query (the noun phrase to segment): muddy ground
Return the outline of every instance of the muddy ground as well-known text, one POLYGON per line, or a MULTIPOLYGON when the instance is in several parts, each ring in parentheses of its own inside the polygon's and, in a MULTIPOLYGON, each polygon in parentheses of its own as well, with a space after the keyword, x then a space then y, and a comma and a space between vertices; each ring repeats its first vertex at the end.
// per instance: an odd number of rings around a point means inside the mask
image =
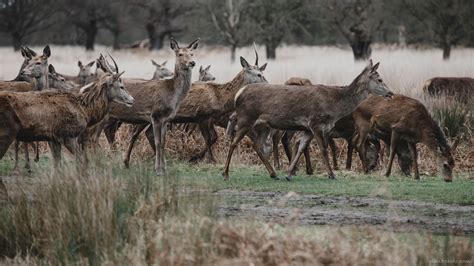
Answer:
POLYGON ((405 232, 422 230, 438 234, 448 234, 474 236, 474 206, 464 206, 452 204, 444 204, 414 201, 390 200, 377 198, 355 197, 341 197, 313 195, 300 195, 293 193, 261 192, 246 191, 222 190, 215 193, 223 198, 218 205, 218 214, 222 217, 229 217, 233 219, 255 219, 267 222, 273 222, 283 224, 293 224, 302 226, 321 225, 369 225, 388 230, 405 232))
MULTIPOLYGON (((474 205, 467 206, 405 200, 390 200, 378 198, 360 197, 341 197, 318 195, 302 195, 294 193, 264 192, 227 190, 212 192, 216 197, 217 213, 221 218, 241 219, 245 220, 254 219, 260 221, 299 226, 328 225, 346 226, 355 225, 366 225, 397 232, 424 231, 440 234, 464 235, 474 237, 474 205)), ((33 201, 38 182, 43 182, 37 177, 13 176, 2 177, 8 190, 8 194, 12 198, 25 194, 33 201)), ((6 199, 5 193, 0 193, 0 202, 6 204, 6 199)))

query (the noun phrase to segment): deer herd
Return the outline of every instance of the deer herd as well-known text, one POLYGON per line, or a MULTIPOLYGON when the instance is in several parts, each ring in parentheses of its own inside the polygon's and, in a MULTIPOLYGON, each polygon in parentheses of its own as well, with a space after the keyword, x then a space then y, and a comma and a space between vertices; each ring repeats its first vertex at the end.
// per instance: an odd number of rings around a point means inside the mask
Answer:
MULTIPOLYGON (((295 176, 300 155, 305 155, 307 174, 313 174, 309 146, 314 137, 320 150, 328 177, 332 179, 337 178, 332 170, 337 168, 335 137, 346 139, 348 148, 346 169, 351 169, 353 148, 358 152, 365 174, 377 165, 382 140, 388 148, 388 162, 385 175, 390 175, 394 158, 396 154, 402 172, 409 175, 413 168, 415 179, 419 179, 416 144, 421 142, 437 157, 441 174, 445 181, 451 181, 454 162, 452 154, 456 144, 450 146, 442 130, 420 101, 406 96, 393 94, 378 73, 379 64, 369 63, 348 86, 313 85, 308 79, 293 77, 284 84, 269 84, 264 75, 267 64, 259 65, 258 53, 254 45, 256 59, 253 65, 240 56, 241 70, 230 82, 216 84, 208 66, 199 68, 199 81, 192 83, 192 71, 195 66, 194 51, 199 47, 199 38, 183 48, 171 37, 170 46, 175 53, 176 61, 173 72, 166 68, 166 61, 161 64, 151 60, 156 69, 152 79, 124 79, 113 57, 100 55, 98 59, 86 64, 78 62, 79 72, 77 76, 60 75, 48 61, 52 51, 46 46, 41 55, 26 47, 20 48, 24 61, 16 78, 10 81, 0 81, 0 160, 15 142, 15 162, 14 171, 18 171, 19 142, 23 143, 27 170, 31 169, 27 145, 33 146, 38 161, 38 141, 48 141, 56 169, 61 162, 61 145, 74 154, 80 165, 87 163, 87 150, 98 145, 98 138, 103 131, 110 146, 114 146, 115 134, 122 123, 134 125, 124 163, 129 168, 132 150, 139 135, 144 131, 148 141, 155 152, 154 168, 158 176, 166 173, 165 146, 168 124, 180 124, 199 129, 207 145, 190 160, 206 159, 215 163, 212 146, 217 140, 216 126, 225 128, 231 142, 225 164, 223 175, 227 181, 232 156, 240 141, 246 136, 250 138, 255 151, 272 178, 278 178, 274 168, 281 168, 278 149, 280 142, 290 163, 286 177, 289 182, 295 176), (273 150, 274 166, 268 161, 273 150), (329 158, 328 146, 333 158, 332 166, 329 158)), ((426 94, 432 96, 443 94, 454 96, 471 93, 474 83, 470 78, 435 78, 428 81, 423 89, 426 94), (452 87, 461 87, 458 94, 452 87)))

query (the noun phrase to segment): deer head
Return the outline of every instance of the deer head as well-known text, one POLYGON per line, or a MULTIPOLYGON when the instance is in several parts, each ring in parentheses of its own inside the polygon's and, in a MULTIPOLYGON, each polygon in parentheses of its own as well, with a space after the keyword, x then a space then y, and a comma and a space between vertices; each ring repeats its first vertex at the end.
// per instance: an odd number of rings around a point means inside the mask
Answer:
POLYGON ((93 61, 85 65, 83 65, 81 61, 78 61, 79 72, 78 77, 80 85, 85 85, 89 79, 90 80, 94 75, 93 71, 92 73, 92 68, 95 62, 96 61, 93 61))
POLYGON ((199 71, 199 79, 197 80, 205 82, 206 81, 214 81, 215 79, 215 78, 209 71, 211 66, 210 65, 205 68, 204 69, 201 65, 199 71))
POLYGON ((452 172, 455 165, 455 162, 452 155, 458 144, 456 140, 452 145, 453 146, 450 146, 446 144, 446 146, 440 146, 439 150, 438 159, 438 164, 441 171, 440 171, 443 178, 445 182, 451 182, 452 180, 452 172))
POLYGON ((193 51, 198 48, 200 39, 197 39, 184 48, 180 48, 178 43, 177 42, 174 38, 170 38, 170 45, 171 49, 175 52, 176 56, 176 67, 175 74, 177 69, 190 70, 195 66, 195 62, 193 59, 193 51))
POLYGON ((43 76, 46 76, 48 72, 48 58, 49 58, 51 54, 50 47, 47 45, 43 50, 43 54, 41 55, 36 55, 36 53, 28 53, 22 54, 27 61, 28 59, 28 62, 24 69, 22 70, 21 74, 35 78, 39 78, 43 76))
POLYGON ((101 54, 98 61, 101 67, 106 66, 106 72, 104 72, 105 79, 106 79, 105 83, 107 84, 108 95, 109 101, 117 103, 126 105, 126 106, 130 107, 134 104, 134 99, 125 87, 120 77, 123 75, 124 71, 119 73, 119 69, 117 64, 113 57, 109 55, 112 60, 114 64, 114 72, 112 69, 106 59, 101 54))
POLYGON ((73 89, 74 86, 66 81, 65 78, 56 72, 54 67, 51 63, 48 67, 49 73, 49 83, 52 88, 54 88, 62 90, 69 90, 73 89))
POLYGON ((266 63, 260 67, 258 65, 258 59, 259 61, 258 53, 256 49, 255 42, 254 44, 254 49, 256 58, 254 67, 252 66, 248 63, 246 59, 241 56, 240 59, 241 65, 243 68, 245 78, 248 82, 249 83, 268 83, 268 82, 263 75, 263 71, 266 69, 267 63, 266 63))
POLYGON ((173 72, 166 68, 165 66, 167 62, 168 61, 165 61, 161 64, 159 64, 155 61, 152 58, 151 61, 152 63, 155 67, 156 68, 152 79, 155 80, 159 80, 163 79, 172 78, 173 76, 173 72))
POLYGON ((380 63, 373 65, 372 60, 369 60, 369 63, 363 71, 360 76, 359 83, 367 85, 365 86, 361 86, 360 89, 367 89, 371 93, 375 95, 380 95, 386 98, 390 98, 394 95, 389 89, 382 79, 377 71, 380 63))

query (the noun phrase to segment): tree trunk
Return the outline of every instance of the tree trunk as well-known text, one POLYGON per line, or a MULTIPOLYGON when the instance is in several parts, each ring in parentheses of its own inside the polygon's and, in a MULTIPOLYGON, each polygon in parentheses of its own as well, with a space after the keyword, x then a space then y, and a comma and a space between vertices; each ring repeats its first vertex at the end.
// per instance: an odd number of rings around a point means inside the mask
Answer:
POLYGON ((277 43, 270 41, 269 41, 265 43, 266 51, 266 55, 267 59, 276 59, 276 49, 278 45, 277 43))
POLYGON ((153 50, 155 48, 156 42, 156 28, 153 22, 149 22, 146 24, 146 28, 149 40, 149 50, 153 50))
POLYGON ((443 45, 443 60, 449 60, 451 52, 451 44, 447 43, 446 43, 444 44, 443 45))
POLYGON ((98 31, 97 24, 96 20, 95 19, 91 19, 93 20, 90 20, 88 26, 85 30, 86 35, 86 39, 85 46, 86 50, 90 50, 90 51, 94 50, 95 39, 98 31))
POLYGON ((17 51, 19 50, 21 45, 22 45, 22 40, 23 38, 17 34, 12 34, 12 42, 14 50, 17 51))
POLYGON ((116 50, 120 49, 120 43, 119 41, 120 33, 119 31, 115 31, 113 34, 113 49, 116 50))
POLYGON ((232 44, 231 47, 231 53, 230 58, 231 56, 231 62, 233 63, 235 62, 236 52, 237 46, 236 44, 232 44))
POLYGON ((166 33, 160 33, 159 32, 158 37, 155 44, 155 49, 159 50, 163 48, 164 46, 164 44, 165 38, 170 34, 166 33))
POLYGON ((352 52, 353 50, 354 59, 357 61, 366 60, 370 58, 372 50, 371 47, 371 41, 353 41, 351 44, 352 52))

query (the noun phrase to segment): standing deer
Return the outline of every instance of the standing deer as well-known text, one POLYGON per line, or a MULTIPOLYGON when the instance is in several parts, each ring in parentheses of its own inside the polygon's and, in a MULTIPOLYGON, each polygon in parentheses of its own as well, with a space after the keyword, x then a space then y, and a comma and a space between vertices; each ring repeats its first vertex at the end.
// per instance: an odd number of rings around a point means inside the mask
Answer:
POLYGON ((171 78, 173 77, 173 72, 166 68, 165 66, 167 62, 168 61, 164 61, 161 65, 152 59, 151 60, 152 64, 156 67, 152 80, 159 80, 171 78))
POLYGON ((79 85, 79 86, 83 86, 89 83, 94 82, 97 78, 97 74, 92 71, 93 64, 94 66, 95 61, 93 61, 85 65, 80 61, 78 61, 79 72, 78 75, 74 76, 66 75, 62 75, 65 79, 79 85))
MULTIPOLYGON (((133 99, 124 87, 120 78, 123 73, 104 73, 97 81, 82 88, 78 94, 50 90, 35 92, 18 93, 14 92, 0 92, 0 159, 2 158, 10 145, 15 140, 28 142, 33 141, 49 141, 54 160, 55 166, 59 165, 61 157, 61 144, 67 144, 74 147, 75 153, 78 157, 79 149, 73 139, 85 132, 86 128, 102 120, 109 110, 109 102, 116 102, 130 107, 133 103, 133 99)), ((34 73, 35 70, 27 68, 27 73, 34 73)))
POLYGON ((193 58, 193 53, 198 47, 199 43, 199 39, 194 41, 184 48, 179 47, 178 43, 172 37, 170 47, 175 53, 176 59, 174 75, 172 79, 164 80, 151 81, 139 83, 127 84, 131 94, 135 99, 136 103, 131 109, 116 105, 111 105, 110 117, 125 123, 140 125, 152 124, 156 152, 155 159, 155 170, 157 175, 163 175, 166 171, 165 149, 167 123, 174 117, 181 103, 186 96, 191 87, 191 81, 192 69, 195 65, 193 58))
MULTIPOLYGON (((356 141, 356 146, 362 159, 364 156, 364 145, 367 135, 373 131, 390 135, 390 156, 385 175, 390 176, 393 160, 400 140, 406 141, 412 157, 415 175, 415 179, 419 179, 416 144, 420 142, 424 144, 437 156, 442 175, 446 182, 452 182, 452 172, 454 165, 454 160, 452 156, 452 151, 455 148, 449 146, 445 136, 438 124, 433 119, 423 104, 416 100, 402 95, 395 95, 390 101, 386 101, 381 97, 372 97, 361 103, 354 112, 354 119, 357 130, 356 141)), ((368 169, 363 160, 364 170, 368 169)))
MULTIPOLYGON (((233 110, 233 99, 237 91, 243 86, 254 83, 267 82, 263 74, 267 64, 258 67, 258 54, 255 49, 256 57, 255 65, 251 66, 242 56, 240 60, 243 69, 229 82, 222 84, 197 82, 192 84, 192 87, 188 94, 179 107, 175 116, 170 122, 173 123, 197 123, 206 143, 206 147, 197 155, 192 157, 191 162, 208 154, 210 161, 215 161, 212 151, 212 146, 217 140, 217 134, 215 131, 214 125, 226 127, 229 116, 233 110)), ((134 128, 124 163, 128 168, 131 152, 135 142, 139 135, 148 125, 144 124, 134 128)), ((145 132, 149 142, 154 142, 154 138, 150 127, 145 132)))
MULTIPOLYGON (((230 146, 223 175, 227 181, 230 162, 235 149, 246 133, 257 125, 263 125, 268 128, 273 128, 283 130, 295 130, 304 131, 297 153, 290 165, 286 179, 291 181, 299 158, 311 140, 315 136, 323 155, 324 161, 329 178, 333 179, 335 176, 330 166, 327 151, 324 144, 324 133, 333 128, 336 121, 349 114, 367 97, 369 92, 389 97, 393 94, 386 86, 377 72, 379 62, 374 66, 371 60, 369 64, 354 80, 349 86, 341 87, 320 85, 306 86, 296 86, 261 84, 251 84, 241 88, 235 97, 234 103, 237 116, 237 130, 236 135, 230 146)), ((257 153, 273 179, 276 178, 276 174, 269 162, 257 150, 257 153)), ((264 139, 270 131, 266 129, 259 132, 260 138, 264 139)))
POLYGON ((209 65, 205 68, 204 68, 201 66, 200 65, 199 72, 199 76, 198 81, 206 82, 209 81, 214 81, 216 78, 211 74, 209 70, 210 70, 211 65, 209 65))

